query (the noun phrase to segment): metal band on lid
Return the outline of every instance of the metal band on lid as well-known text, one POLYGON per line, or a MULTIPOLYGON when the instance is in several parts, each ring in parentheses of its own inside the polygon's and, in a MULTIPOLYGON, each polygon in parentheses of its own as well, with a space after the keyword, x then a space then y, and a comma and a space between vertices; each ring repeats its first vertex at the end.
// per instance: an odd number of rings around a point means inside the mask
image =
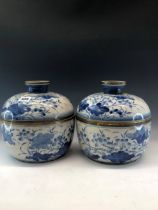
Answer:
POLYGON ((151 118, 141 119, 143 120, 127 121, 100 121, 94 120, 84 119, 78 116, 76 116, 76 118, 77 120, 87 124, 90 124, 98 126, 108 126, 121 127, 132 126, 141 124, 150 122, 151 120, 151 118))
POLYGON ((24 125, 24 124, 28 125, 32 125, 47 124, 53 123, 62 122, 60 123, 68 121, 76 117, 74 116, 76 115, 72 115, 65 118, 56 120, 50 120, 36 121, 16 121, 2 120, 0 122, 3 123, 3 122, 8 123, 16 124, 20 125, 24 125))

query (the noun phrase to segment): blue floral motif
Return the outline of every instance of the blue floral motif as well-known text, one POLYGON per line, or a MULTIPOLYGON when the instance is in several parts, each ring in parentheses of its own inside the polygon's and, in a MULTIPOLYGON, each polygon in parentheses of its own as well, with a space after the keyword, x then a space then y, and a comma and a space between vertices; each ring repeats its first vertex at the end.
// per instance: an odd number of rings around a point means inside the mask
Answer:
POLYGON ((7 114, 10 114, 11 115, 10 118, 14 118, 15 116, 16 119, 22 115, 26 112, 32 111, 31 110, 31 108, 26 106, 27 105, 25 105, 21 103, 14 103, 16 104, 11 104, 7 109, 5 108, 4 107, 3 111, 7 110, 11 112, 7 114))
POLYGON ((24 127, 24 128, 15 124, 13 129, 8 126, 8 127, 3 124, 2 127, 2 132, 4 139, 5 142, 9 145, 13 155, 18 159, 25 161, 34 162, 40 162, 54 160, 64 155, 68 150, 70 146, 72 140, 72 136, 74 129, 74 121, 72 118, 72 120, 59 124, 48 124, 48 126, 44 126, 44 127, 41 125, 36 127, 36 126, 30 127, 32 126, 24 127))
POLYGON ((85 149, 84 151, 83 149, 83 153, 88 157, 93 160, 99 161, 100 156, 99 155, 90 153, 90 150, 89 149, 85 149))
POLYGON ((60 147, 58 153, 57 151, 56 156, 59 156, 60 157, 64 155, 68 150, 70 146, 71 142, 64 142, 66 143, 62 143, 62 147, 60 147))
POLYGON ((134 139, 137 140, 138 143, 141 144, 148 138, 149 138, 149 131, 146 129, 145 128, 143 125, 141 129, 138 129, 134 132, 136 133, 131 133, 127 134, 127 137, 131 138, 133 141, 134 139))
POLYGON ((52 160, 56 159, 62 156, 68 151, 71 142, 72 141, 68 142, 68 139, 63 136, 59 136, 55 137, 54 134, 50 134, 48 133, 46 134, 40 134, 33 138, 32 141, 31 145, 29 148, 29 150, 30 156, 26 157, 27 159, 31 159, 35 161, 47 161, 51 159, 52 160), (45 150, 49 151, 53 150, 51 148, 53 147, 58 147, 58 151, 54 153, 40 154, 42 153, 36 151, 40 150, 47 149, 45 150))
POLYGON ((15 143, 12 138, 12 134, 9 130, 5 129, 2 125, 1 129, 3 134, 3 137, 4 141, 11 145, 15 145, 15 143))
POLYGON ((123 131, 117 132, 119 131, 115 128, 97 128, 96 130, 96 126, 90 125, 86 125, 80 122, 79 121, 79 125, 77 127, 78 136, 81 143, 81 147, 86 156, 87 156, 92 159, 95 160, 102 162, 110 162, 116 164, 120 164, 133 161, 137 159, 141 156, 145 149, 150 135, 150 125, 142 125, 141 130, 136 127, 124 127, 123 131))
POLYGON ((53 154, 49 153, 50 154, 42 154, 38 152, 36 152, 31 156, 26 157, 26 159, 28 159, 36 161, 36 162, 41 161, 48 161, 51 157, 52 159, 53 154))
POLYGON ((100 103, 95 104, 97 105, 93 105, 88 107, 88 111, 89 111, 93 114, 97 116, 102 114, 106 112, 109 112, 109 108, 106 106, 104 106, 100 103))
POLYGON ((89 96, 83 99, 80 103, 77 109, 77 114, 79 117, 92 119, 95 120, 109 120, 113 121, 117 120, 118 121, 129 120, 133 120, 133 116, 136 116, 135 120, 138 119, 142 118, 144 119, 150 117, 150 111, 146 103, 142 101, 143 100, 133 95, 125 94, 117 94, 119 95, 109 94, 97 93, 89 96))
POLYGON ((103 159, 107 159, 111 160, 112 163, 117 163, 115 164, 119 163, 121 164, 122 163, 126 163, 124 162, 128 161, 134 157, 134 154, 131 154, 131 155, 123 151, 118 151, 120 152, 116 152, 112 153, 109 155, 102 156, 103 159))
POLYGON ((135 100, 133 98, 125 95, 115 95, 114 97, 120 100, 130 99, 135 100))
POLYGON ((40 96, 44 99, 49 99, 53 97, 49 95, 42 95, 44 96, 40 96))
POLYGON ((79 111, 81 111, 87 108, 89 105, 86 101, 83 100, 80 104, 79 107, 79 111))
POLYGON ((1 115, 3 120, 15 120, 34 121, 34 120, 38 121, 59 119, 73 115, 74 111, 73 112, 73 107, 69 100, 65 97, 59 94, 53 92, 49 92, 44 94, 44 93, 40 94, 36 93, 24 93, 18 94, 14 96, 7 100, 3 107, 1 115))
POLYGON ((40 98, 47 100, 52 99, 55 98, 53 99, 58 99, 60 97, 55 95, 50 95, 46 94, 48 95, 44 94, 46 95, 39 95, 39 97, 42 97, 40 98))
POLYGON ((94 155, 96 154, 90 155, 89 153, 89 157, 92 159, 97 160, 101 157, 98 155, 94 155))
POLYGON ((65 142, 67 143, 63 144, 61 148, 59 148, 58 152, 54 153, 42 154, 40 152, 36 152, 31 155, 26 157, 26 159, 28 159, 33 160, 37 162, 44 161, 54 160, 62 156, 68 151, 70 144, 70 142, 65 142))
POLYGON ((109 96, 107 95, 95 94, 88 97, 81 101, 78 108, 78 114, 80 115, 84 114, 89 113, 92 119, 96 119, 97 116, 99 116, 99 119, 103 117, 107 118, 106 119, 115 117, 116 118, 122 118, 131 113, 132 112, 126 111, 120 105, 126 106, 125 105, 131 108, 135 105, 135 99, 128 95, 111 95, 109 96))
POLYGON ((52 145, 53 143, 51 139, 54 137, 54 134, 46 133, 42 134, 44 133, 39 133, 39 134, 31 139, 31 143, 32 141, 30 148, 31 149, 44 149, 48 148, 48 145, 52 145))

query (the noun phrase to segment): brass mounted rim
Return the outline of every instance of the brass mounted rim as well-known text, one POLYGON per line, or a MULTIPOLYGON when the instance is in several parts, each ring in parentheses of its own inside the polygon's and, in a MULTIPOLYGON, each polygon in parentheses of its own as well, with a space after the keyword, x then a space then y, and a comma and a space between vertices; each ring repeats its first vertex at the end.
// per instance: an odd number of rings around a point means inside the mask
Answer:
POLYGON ((145 123, 143 124, 150 122, 151 122, 151 118, 143 119, 145 120, 129 121, 100 121, 94 120, 84 119, 78 116, 76 116, 76 118, 77 120, 86 124, 90 124, 98 126, 106 126, 121 127, 125 127, 139 125, 145 123))
POLYGON ((126 81, 116 80, 104 80, 100 82, 104 85, 111 86, 125 86, 127 84, 126 81))
POLYGON ((50 83, 50 81, 48 80, 29 80, 25 81, 25 84, 28 85, 49 85, 50 83))
POLYGON ((75 116, 74 114, 72 115, 62 119, 56 120, 49 120, 41 121, 43 120, 39 121, 13 121, 5 120, 1 120, 1 123, 15 124, 18 125, 32 125, 30 126, 35 125, 39 125, 44 124, 42 125, 49 124, 59 123, 57 122, 62 123, 63 123, 72 119, 76 117, 75 116))

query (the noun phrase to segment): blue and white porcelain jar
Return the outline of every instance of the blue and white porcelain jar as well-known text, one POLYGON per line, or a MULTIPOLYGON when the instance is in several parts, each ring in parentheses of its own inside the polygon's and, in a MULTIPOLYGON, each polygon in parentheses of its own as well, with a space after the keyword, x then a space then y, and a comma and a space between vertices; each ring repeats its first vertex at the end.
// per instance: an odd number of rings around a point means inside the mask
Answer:
POLYGON ((122 92, 126 84, 124 81, 102 81, 103 92, 93 94, 83 99, 78 106, 77 111, 77 130, 80 144, 81 148, 85 154, 87 156, 91 159, 101 162, 115 164, 121 164, 131 162, 141 157, 146 148, 149 140, 151 128, 151 115, 150 110, 147 104, 140 98, 136 96, 128 94, 122 92))
POLYGON ((18 94, 8 99, 4 105, 1 114, 3 121, 1 126, 2 130, 3 137, 10 154, 17 159, 28 162, 42 162, 54 160, 64 155, 68 150, 70 146, 72 140, 74 128, 74 112, 73 107, 70 101, 64 96, 60 94, 52 92, 48 92, 49 81, 26 81, 26 84, 28 92, 18 94))

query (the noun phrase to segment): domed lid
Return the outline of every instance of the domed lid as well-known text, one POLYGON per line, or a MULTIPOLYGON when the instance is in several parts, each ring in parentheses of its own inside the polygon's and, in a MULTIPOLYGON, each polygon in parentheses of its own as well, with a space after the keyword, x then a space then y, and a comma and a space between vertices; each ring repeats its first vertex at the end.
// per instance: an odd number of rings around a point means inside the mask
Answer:
POLYGON ((150 110, 148 106, 143 99, 140 98, 134 95, 127 94, 123 93, 122 92, 127 82, 123 81, 104 81, 102 82, 103 92, 93 94, 83 99, 80 103, 77 108, 77 118, 80 119, 90 120, 94 121, 117 122, 124 122, 130 121, 135 122, 139 122, 143 121, 150 120, 151 116, 150 110))
POLYGON ((28 92, 18 94, 14 96, 13 96, 6 101, 3 107, 1 115, 3 120, 10 121, 36 121, 59 120, 64 119, 71 116, 74 113, 72 104, 71 103, 66 97, 60 94, 52 92, 48 92, 48 85, 51 83, 48 81, 26 81, 25 83, 27 87, 28 92))

